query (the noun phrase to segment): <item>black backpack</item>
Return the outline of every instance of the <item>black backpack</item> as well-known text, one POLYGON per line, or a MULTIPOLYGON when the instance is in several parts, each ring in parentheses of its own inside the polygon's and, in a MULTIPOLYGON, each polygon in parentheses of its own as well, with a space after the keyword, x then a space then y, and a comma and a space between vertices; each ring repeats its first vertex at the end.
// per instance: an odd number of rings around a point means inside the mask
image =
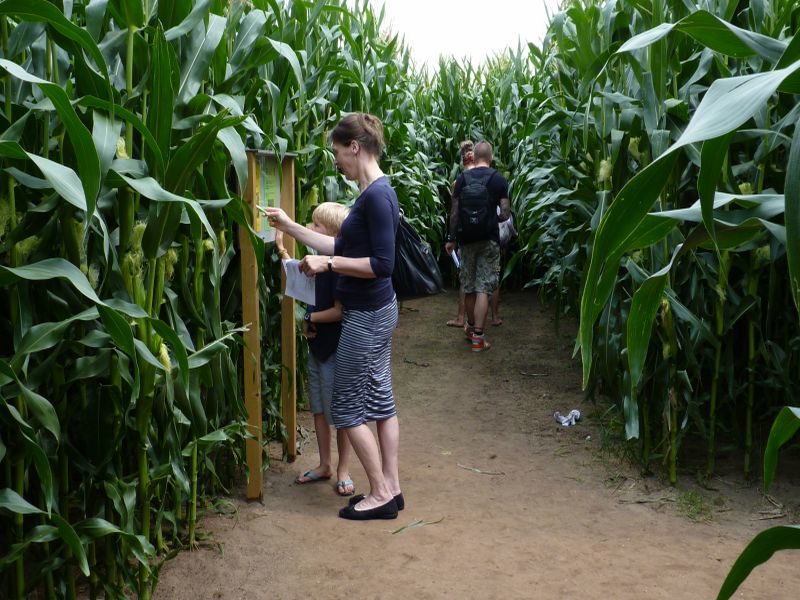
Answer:
POLYGON ((491 203, 488 188, 489 182, 496 171, 492 169, 486 174, 476 175, 470 170, 463 172, 464 183, 459 196, 459 205, 458 222, 456 238, 461 243, 466 243, 491 239, 496 223, 496 207, 491 203))
POLYGON ((402 300, 422 297, 439 293, 444 285, 437 261, 432 252, 429 245, 422 239, 413 227, 401 214, 396 237, 395 260, 392 282, 398 300, 402 300))

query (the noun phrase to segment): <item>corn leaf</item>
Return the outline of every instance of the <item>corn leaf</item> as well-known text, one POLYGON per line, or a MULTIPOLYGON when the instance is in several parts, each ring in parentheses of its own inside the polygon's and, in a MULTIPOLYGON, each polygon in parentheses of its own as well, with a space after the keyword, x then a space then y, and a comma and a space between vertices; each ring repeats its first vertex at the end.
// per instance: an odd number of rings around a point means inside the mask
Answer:
POLYGON ((105 306, 99 305, 98 309, 100 317, 107 332, 114 341, 115 345, 131 358, 135 358, 136 350, 134 344, 134 337, 130 325, 126 319, 120 315, 117 311, 105 306))
POLYGON ((162 188, 155 179, 148 177, 140 179, 134 179, 120 174, 119 176, 133 189, 144 196, 152 200, 159 202, 173 202, 182 203, 186 208, 190 210, 190 214, 194 215, 205 228, 212 242, 216 243, 216 235, 201 206, 197 201, 188 199, 169 192, 162 188))
POLYGON ((786 173, 785 186, 785 206, 786 250, 788 263, 790 287, 795 305, 800 315, 800 179, 798 175, 800 171, 800 120, 798 120, 795 130, 794 138, 790 150, 786 173))
POLYGON ((108 373, 111 367, 111 362, 112 350, 107 349, 101 349, 95 354, 91 356, 81 357, 75 360, 74 366, 70 371, 66 382, 73 382, 88 379, 101 378, 108 373))
POLYGON ((246 15, 240 24, 233 44, 229 62, 230 67, 232 71, 238 70, 247 59, 259 37, 263 34, 267 20, 267 14, 262 10, 253 10, 246 15))
POLYGON ((134 535, 121 529, 113 524, 102 518, 88 518, 75 525, 75 530, 77 534, 92 540, 111 535, 118 535, 130 546, 134 555, 141 564, 147 566, 150 558, 155 556, 155 548, 140 535, 134 535))
POLYGON ((65 200, 77 208, 83 211, 88 211, 87 201, 81 181, 77 174, 70 168, 51 160, 30 153, 26 153, 27 155, 41 171, 45 178, 56 192, 65 200))
POLYGON ((45 281, 57 278, 65 279, 79 292, 88 299, 97 304, 102 304, 83 273, 76 267, 64 259, 56 258, 52 258, 16 268, 0 265, 0 286, 7 286, 21 279, 31 281, 45 281))
POLYGON ((725 55, 740 58, 757 55, 773 63, 777 62, 785 51, 787 44, 764 35, 737 27, 704 10, 698 10, 673 24, 665 23, 635 36, 623 44, 617 52, 628 52, 649 46, 666 36, 674 30, 681 31, 689 35, 702 44, 725 55))
POLYGON ((635 390, 640 381, 649 344, 655 315, 662 299, 672 262, 651 276, 636 290, 633 298, 627 323, 627 333, 628 363, 630 372, 631 388, 635 390))
POLYGON ((74 322, 78 320, 83 321, 91 321, 98 318, 98 314, 96 308, 91 308, 63 321, 57 322, 42 323, 33 326, 25 333, 16 350, 16 355, 23 355, 32 353, 51 348, 60 342, 63 338, 65 330, 74 322))
POLYGON ((237 125, 243 121, 245 117, 227 117, 227 110, 223 110, 204 125, 186 142, 181 145, 171 158, 165 176, 165 188, 178 194, 186 189, 199 166, 205 162, 211 153, 215 141, 219 132, 223 129, 237 125))
POLYGON ((764 493, 767 492, 773 480, 777 468, 778 454, 779 449, 793 438, 800 429, 800 408, 794 407, 784 407, 778 414, 773 423, 768 439, 764 455, 764 466, 763 485, 764 493))
POLYGON ((143 7, 141 0, 111 0, 109 8, 121 24, 128 28, 142 28, 145 24, 145 19, 143 7))
POLYGON ((6 140, 2 140, 0 143, 0 156, 7 158, 21 159, 24 160, 28 158, 28 155, 16 141, 6 140))
POLYGON ((175 0, 172 2, 160 2, 158 8, 158 15, 164 26, 168 28, 165 34, 166 41, 171 41, 182 37, 190 33, 207 15, 211 4, 211 0, 199 0, 192 6, 191 0, 175 0), (175 21, 177 16, 183 13, 190 6, 191 10, 180 23, 171 26, 169 25, 175 21))
POLYGON ((224 342, 224 340, 230 338, 234 334, 230 333, 223 337, 210 343, 188 356, 188 365, 191 370, 205 365, 219 353, 227 347, 224 342))
MULTIPOLYGON (((190 36, 188 49, 181 68, 181 76, 176 98, 179 104, 184 104, 197 94, 205 77, 213 55, 222 38, 225 28, 226 18, 211 13, 208 17, 208 30, 202 21, 197 23, 190 36)), ((171 40, 169 31, 165 34, 167 40, 171 40)))
POLYGON ((584 388, 588 383, 592 359, 592 342, 594 335, 594 324, 612 291, 619 262, 626 248, 625 243, 627 239, 635 237, 637 227, 657 198, 677 158, 673 151, 663 155, 640 172, 628 182, 603 216, 597 230, 584 288, 581 297, 581 312, 579 336, 583 366, 583 382, 584 388))
POLYGON ((711 86, 698 107, 694 115, 675 145, 679 147, 723 136, 744 124, 765 106, 770 97, 775 93, 782 82, 800 69, 800 60, 784 68, 755 74, 716 80, 711 86))
POLYGON ((16 514, 45 514, 45 512, 34 506, 10 488, 0 489, 0 508, 8 510, 16 514))
POLYGON ((24 401, 30 413, 42 426, 53 434, 54 438, 58 441, 61 436, 61 430, 59 420, 54 408, 48 400, 30 389, 22 383, 10 365, 0 358, 0 373, 15 380, 19 389, 20 396, 24 401))
MULTIPOLYGON (((17 79, 37 85, 53 104, 70 137, 71 142, 76 150, 76 155, 80 176, 78 180, 79 188, 83 189, 82 199, 73 194, 64 198, 79 207, 83 204, 82 210, 86 210, 91 215, 93 213, 97 195, 100 188, 100 164, 90 132, 79 118, 64 90, 58 85, 31 75, 17 64, 5 59, 0 59, 0 66, 17 79)), ((68 185, 60 189, 56 187, 60 194, 75 184, 71 179, 68 185)), ((34 159, 34 155, 28 154, 42 169, 40 162, 48 159, 34 159)), ((68 167, 60 167, 65 171, 68 167)))
POLYGON ((182 205, 178 203, 164 203, 152 202, 150 207, 146 226, 142 241, 142 247, 145 258, 154 259, 164 255, 170 247, 178 233, 183 209, 182 205))
POLYGON ((285 43, 268 37, 267 39, 269 42, 278 53, 289 62, 293 73, 301 93, 304 91, 304 79, 302 73, 302 69, 296 52, 292 47, 285 43))
POLYGON ((160 371, 166 371, 165 367, 153 354, 147 346, 141 340, 134 338, 134 343, 138 356, 142 358, 146 362, 160 371))
POLYGON ((188 386, 189 364, 187 350, 180 338, 172 328, 162 321, 155 319, 151 319, 150 324, 159 335, 170 344, 178 364, 181 377, 184 381, 184 386, 188 386))
POLYGON ((57 514, 53 514, 51 518, 58 530, 61 538, 70 550, 74 559, 76 560, 81 571, 84 575, 88 576, 90 572, 86 554, 80 539, 71 525, 63 518, 57 514))
POLYGON ((150 156, 155 163, 152 167, 154 171, 159 169, 163 170, 164 158, 156 140, 151 132, 144 124, 138 116, 122 107, 97 97, 89 96, 84 96, 77 101, 78 105, 83 107, 104 109, 110 115, 115 115, 124 120, 127 124, 132 125, 137 132, 141 134, 144 143, 152 154, 150 156))
POLYGON ((247 158, 245 145, 239 133, 234 127, 226 127, 218 132, 217 137, 221 141, 228 151, 236 173, 240 192, 241 193, 246 189, 248 174, 247 158))
POLYGON ((701 165, 698 177, 698 193, 700 197, 701 210, 703 222, 712 239, 715 240, 714 233, 714 227, 712 222, 716 188, 727 153, 730 139, 729 134, 718 138, 704 142, 701 153, 701 165))
POLYGON ((93 124, 92 135, 99 162, 101 181, 104 180, 115 156, 122 123, 116 119, 110 118, 105 114, 99 111, 93 111, 93 124))
MULTIPOLYGON (((108 70, 102 54, 89 33, 68 20, 62 12, 53 4, 44 0, 3 0, 0 4, 0 14, 9 14, 16 18, 27 20, 45 22, 52 26, 58 33, 77 44, 92 57, 96 64, 100 73, 107 77, 108 70)), ((110 98, 111 96, 110 85, 107 89, 110 98)))
POLYGON ((778 526, 766 530, 758 534, 747 546, 737 559, 725 580, 718 595, 716 600, 727 600, 732 597, 741 584, 754 569, 770 559, 776 551, 791 549, 800 549, 800 526, 778 526))
MULTIPOLYGON (((147 128, 152 134, 163 158, 170 155, 171 143, 174 96, 173 76, 177 73, 177 58, 171 45, 167 41, 162 30, 159 26, 154 34, 153 47, 150 66, 150 88, 151 92, 150 109, 147 115, 147 128)), ((158 178, 163 174, 159 168, 152 174, 158 178)))

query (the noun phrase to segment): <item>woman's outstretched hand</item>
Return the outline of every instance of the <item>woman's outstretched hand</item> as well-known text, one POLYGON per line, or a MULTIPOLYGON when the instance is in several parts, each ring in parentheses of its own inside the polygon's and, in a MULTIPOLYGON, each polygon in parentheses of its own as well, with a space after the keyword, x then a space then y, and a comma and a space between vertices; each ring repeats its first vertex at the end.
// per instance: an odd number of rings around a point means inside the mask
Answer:
POLYGON ((310 277, 328 270, 328 261, 330 257, 322 255, 307 255, 299 262, 299 268, 301 272, 310 277))
POLYGON ((270 225, 281 231, 286 231, 287 229, 293 222, 284 211, 283 209, 271 207, 267 207, 264 209, 259 209, 266 215, 270 225))

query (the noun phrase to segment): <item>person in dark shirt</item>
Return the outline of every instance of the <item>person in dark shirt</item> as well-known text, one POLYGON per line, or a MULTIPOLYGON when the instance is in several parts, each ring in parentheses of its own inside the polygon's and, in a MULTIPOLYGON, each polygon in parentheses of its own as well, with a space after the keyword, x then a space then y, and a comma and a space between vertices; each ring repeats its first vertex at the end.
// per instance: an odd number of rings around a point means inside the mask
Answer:
POLYGON ((454 187, 449 232, 445 249, 452 254, 458 241, 461 251, 461 282, 464 288, 467 320, 464 331, 470 340, 472 352, 481 352, 489 349, 490 345, 485 339, 484 328, 489 306, 489 298, 498 287, 499 279, 500 252, 498 219, 502 222, 510 217, 510 204, 507 180, 503 175, 490 167, 493 158, 492 147, 487 141, 482 141, 474 146, 475 167, 459 174, 454 187), (480 239, 461 239, 460 197, 468 183, 477 179, 484 181, 488 205, 485 212, 490 225, 480 239))
POLYGON ((340 274, 336 294, 343 307, 342 331, 337 352, 333 399, 331 410, 335 428, 345 430, 366 472, 370 487, 369 494, 356 496, 338 513, 341 518, 354 520, 394 519, 404 506, 404 499, 400 489, 398 463, 399 427, 391 380, 391 339, 398 317, 397 303, 391 279, 394 267, 395 241, 399 220, 399 207, 396 194, 380 168, 378 161, 384 143, 382 123, 375 116, 355 112, 342 119, 330 134, 336 165, 346 178, 358 182, 361 193, 353 204, 339 236, 334 238, 310 231, 294 222, 279 208, 266 209, 271 224, 321 253, 307 256, 300 263, 300 270, 310 276, 328 271, 340 274), (378 442, 367 425, 367 421, 377 421, 378 442))
MULTIPOLYGON (((337 273, 324 272, 315 276, 315 304, 308 306, 303 319, 302 326, 309 345, 308 368, 308 383, 310 407, 314 418, 314 422, 319 451, 319 465, 296 477, 295 483, 304 484, 327 480, 333 475, 330 426, 332 425, 331 406, 334 384, 336 353, 340 335, 342 314, 341 305, 335 298, 335 290, 338 279, 337 273)), ((349 211, 345 206, 334 202, 325 202, 315 208, 309 228, 324 235, 337 236, 349 211)), ((338 462, 335 472, 337 476, 335 490, 341 496, 353 496, 354 485, 349 472, 349 461, 351 449, 345 430, 337 430, 336 435, 338 462)), ((276 241, 281 258, 288 258, 282 239, 282 232, 277 232, 276 241)))

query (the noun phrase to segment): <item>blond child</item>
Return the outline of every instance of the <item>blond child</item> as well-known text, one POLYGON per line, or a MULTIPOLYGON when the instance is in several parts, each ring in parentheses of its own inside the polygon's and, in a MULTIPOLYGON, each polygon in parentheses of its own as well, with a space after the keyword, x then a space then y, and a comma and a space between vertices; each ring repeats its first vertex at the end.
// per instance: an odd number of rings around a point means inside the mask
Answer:
MULTIPOLYGON (((315 305, 307 307, 303 320, 303 332, 309 342, 308 371, 309 399, 314 420, 320 460, 318 466, 299 475, 295 480, 298 485, 329 480, 334 474, 331 451, 331 407, 337 346, 341 330, 342 309, 340 304, 334 297, 338 275, 332 272, 325 272, 315 275, 315 305)), ((336 237, 339 233, 342 223, 348 214, 348 208, 333 202, 326 202, 317 206, 312 215, 312 221, 308 228, 321 234, 336 237)), ((351 447, 345 431, 341 429, 336 432, 338 463, 335 472, 337 478, 335 492, 341 496, 351 496, 354 492, 354 485, 349 472, 349 462, 351 447)), ((276 235, 276 244, 281 258, 289 258, 283 245, 282 232, 278 231, 276 235)))

